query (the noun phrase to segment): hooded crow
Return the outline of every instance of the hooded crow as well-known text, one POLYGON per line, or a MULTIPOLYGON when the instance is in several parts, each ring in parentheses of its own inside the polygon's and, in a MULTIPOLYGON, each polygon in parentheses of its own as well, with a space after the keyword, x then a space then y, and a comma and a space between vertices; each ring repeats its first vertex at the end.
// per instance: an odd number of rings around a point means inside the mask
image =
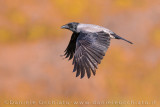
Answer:
POLYGON ((96 73, 96 69, 98 68, 98 64, 100 64, 110 44, 110 40, 113 39, 120 39, 125 41, 131 44, 133 44, 133 43, 119 36, 110 30, 106 28, 97 25, 89 24, 85 24, 74 22, 61 26, 62 29, 67 29, 73 32, 69 43, 65 51, 63 52, 65 52, 64 56, 70 60, 73 58, 73 63, 72 63, 74 66, 73 72, 76 72, 76 77, 78 77, 80 75, 82 79, 85 75, 86 72, 88 78, 92 77, 91 76, 91 72, 92 72, 94 76, 96 73))

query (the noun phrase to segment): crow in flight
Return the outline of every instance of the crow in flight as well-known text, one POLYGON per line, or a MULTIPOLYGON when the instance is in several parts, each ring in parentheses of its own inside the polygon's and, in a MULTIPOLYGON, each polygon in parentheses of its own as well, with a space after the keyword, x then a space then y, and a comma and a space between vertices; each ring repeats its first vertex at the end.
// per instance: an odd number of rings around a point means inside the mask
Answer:
POLYGON ((85 24, 74 22, 61 26, 63 27, 60 28, 64 29, 68 29, 72 31, 73 33, 71 37, 70 41, 65 51, 63 52, 65 52, 64 56, 70 60, 73 58, 73 63, 72 63, 74 66, 73 72, 78 71, 76 72, 76 76, 77 78, 80 74, 82 79, 83 78, 85 74, 85 72, 87 73, 87 77, 90 78, 91 74, 91 70, 94 76, 95 75, 98 64, 100 64, 102 59, 106 52, 110 44, 110 40, 113 39, 120 39, 126 41, 131 44, 133 44, 133 43, 119 36, 110 30, 100 26, 91 24, 85 24))

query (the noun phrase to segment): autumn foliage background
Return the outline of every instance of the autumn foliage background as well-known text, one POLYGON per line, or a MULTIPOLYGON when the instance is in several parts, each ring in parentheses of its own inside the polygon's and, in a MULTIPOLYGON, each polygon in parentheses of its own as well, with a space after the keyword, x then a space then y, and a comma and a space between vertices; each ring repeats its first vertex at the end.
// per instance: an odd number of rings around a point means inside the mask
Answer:
MULTIPOLYGON (((160 28, 160 0, 89 0, 0 0, 0 106, 12 106, 10 105, 4 105, 3 101, 11 98, 17 100, 36 99, 34 100, 42 99, 47 100, 50 98, 58 100, 77 101, 82 101, 86 100, 91 101, 101 101, 107 99, 111 100, 114 99, 120 100, 125 99, 141 100, 141 99, 150 101, 155 100, 157 101, 155 107, 160 105, 160 28), (70 39, 72 33, 69 31, 60 29, 60 26, 69 22, 75 22, 88 23, 100 25, 110 29, 125 38, 135 43, 132 45, 120 40, 112 40, 109 48, 97 71, 96 76, 93 76, 89 79, 86 77, 82 79, 75 77, 75 73, 72 72, 73 67, 71 62, 59 56, 65 53, 64 51, 70 39)), ((42 105, 45 106, 54 106, 52 105, 42 105)))

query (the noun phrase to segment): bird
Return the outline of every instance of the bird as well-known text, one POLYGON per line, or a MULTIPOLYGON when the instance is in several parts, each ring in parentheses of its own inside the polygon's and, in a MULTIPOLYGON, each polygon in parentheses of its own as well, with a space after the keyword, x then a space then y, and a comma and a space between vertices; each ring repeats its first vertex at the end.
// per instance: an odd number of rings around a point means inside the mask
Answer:
POLYGON ((64 52, 64 54, 63 56, 69 60, 73 59, 72 64, 73 66, 74 64, 73 72, 76 72, 76 77, 80 76, 81 80, 87 73, 88 80, 93 74, 95 77, 96 71, 97 68, 98 70, 98 64, 100 64, 110 44, 110 40, 112 39, 116 39, 123 40, 131 44, 133 44, 133 43, 117 35, 117 34, 110 30, 104 27, 97 25, 91 24, 87 24, 75 22, 70 22, 60 27, 63 29, 67 29, 73 32, 71 36, 71 38, 67 47, 64 52))

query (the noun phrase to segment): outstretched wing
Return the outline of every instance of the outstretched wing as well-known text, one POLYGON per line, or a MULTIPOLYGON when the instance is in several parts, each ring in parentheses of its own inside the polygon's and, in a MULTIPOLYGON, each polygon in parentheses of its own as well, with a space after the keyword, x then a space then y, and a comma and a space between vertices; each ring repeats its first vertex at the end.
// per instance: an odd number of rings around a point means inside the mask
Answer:
POLYGON ((76 41, 79 34, 77 33, 73 33, 71 37, 70 41, 65 51, 64 50, 65 54, 64 53, 65 58, 68 58, 68 56, 70 61, 72 59, 75 52, 76 46, 76 41))
POLYGON ((94 76, 95 75, 98 64, 100 64, 102 59, 103 59, 103 56, 105 56, 105 52, 106 52, 109 46, 110 42, 110 38, 109 34, 106 33, 102 31, 100 32, 95 33, 89 32, 80 32, 80 33, 77 39, 76 44, 76 48, 73 61, 74 67, 73 72, 77 71, 76 73, 76 77, 80 75, 81 73, 81 78, 83 78, 85 74, 85 72, 87 73, 87 77, 90 78, 91 74, 91 70, 94 76))

